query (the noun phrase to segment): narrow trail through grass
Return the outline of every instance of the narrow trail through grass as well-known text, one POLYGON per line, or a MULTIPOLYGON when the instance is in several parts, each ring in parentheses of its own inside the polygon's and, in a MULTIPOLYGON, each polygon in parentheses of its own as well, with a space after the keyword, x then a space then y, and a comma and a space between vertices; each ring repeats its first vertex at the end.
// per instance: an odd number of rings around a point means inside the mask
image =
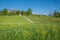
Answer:
POLYGON ((28 18, 24 16, 23 16, 25 19, 32 23, 35 23, 33 21, 28 18))

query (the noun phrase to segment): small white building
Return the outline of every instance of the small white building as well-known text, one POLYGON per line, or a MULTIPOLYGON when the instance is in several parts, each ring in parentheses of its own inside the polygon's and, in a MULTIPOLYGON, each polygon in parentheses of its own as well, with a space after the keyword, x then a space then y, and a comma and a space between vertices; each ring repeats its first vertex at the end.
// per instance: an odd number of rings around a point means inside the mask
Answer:
POLYGON ((21 14, 18 15, 21 16, 21 14))

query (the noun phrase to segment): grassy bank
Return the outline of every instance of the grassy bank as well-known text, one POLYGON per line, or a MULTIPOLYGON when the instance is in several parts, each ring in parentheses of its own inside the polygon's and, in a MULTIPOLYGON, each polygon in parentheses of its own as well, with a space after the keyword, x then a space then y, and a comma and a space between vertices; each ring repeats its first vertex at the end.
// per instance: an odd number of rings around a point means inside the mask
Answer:
POLYGON ((5 17, 0 16, 0 23, 7 23, 5 24, 0 24, 0 40, 60 40, 59 36, 60 38, 60 19, 58 18, 53 18, 55 17, 51 18, 53 17, 41 16, 25 16, 28 18, 32 20, 33 21, 35 22, 33 23, 31 23, 25 19, 21 16, 3 16, 5 17), (13 24, 8 24, 8 23, 12 23, 13 24))

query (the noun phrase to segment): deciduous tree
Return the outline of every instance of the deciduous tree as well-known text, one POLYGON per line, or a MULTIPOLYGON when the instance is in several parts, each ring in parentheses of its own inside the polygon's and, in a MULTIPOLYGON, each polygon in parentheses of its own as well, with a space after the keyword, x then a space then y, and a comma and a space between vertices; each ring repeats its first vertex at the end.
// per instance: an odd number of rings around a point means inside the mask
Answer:
POLYGON ((8 10, 7 9, 3 9, 1 14, 3 15, 7 15, 8 14, 8 10))
POLYGON ((26 15, 31 15, 32 13, 32 12, 31 8, 29 8, 26 13, 28 14, 26 15))

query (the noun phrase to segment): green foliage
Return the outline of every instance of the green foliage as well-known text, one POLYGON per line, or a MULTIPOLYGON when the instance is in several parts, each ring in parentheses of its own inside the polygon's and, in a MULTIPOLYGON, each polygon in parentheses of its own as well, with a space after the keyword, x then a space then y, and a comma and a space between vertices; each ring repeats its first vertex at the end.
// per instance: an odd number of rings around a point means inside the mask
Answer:
POLYGON ((8 15, 19 15, 20 13, 20 11, 14 11, 16 10, 9 12, 8 15))
POLYGON ((19 15, 20 13, 20 11, 16 11, 16 15, 19 15))
POLYGON ((0 9, 0 13, 1 15, 1 11, 0 9))
POLYGON ((60 17, 60 13, 58 11, 54 11, 54 16, 56 17, 60 17))
POLYGON ((7 15, 8 13, 7 9, 3 9, 1 14, 3 15, 7 15))
POLYGON ((18 14, 25 15, 31 15, 32 13, 32 11, 30 7, 27 11, 28 12, 24 11, 16 10, 11 10, 3 9, 1 13, 1 15, 20 15, 18 14))
POLYGON ((12 11, 11 15, 16 15, 16 11, 14 11, 16 10, 12 11))
POLYGON ((31 15, 32 13, 32 11, 30 7, 27 11, 27 15, 31 15))
POLYGON ((27 15, 25 11, 21 11, 21 15, 27 15))

